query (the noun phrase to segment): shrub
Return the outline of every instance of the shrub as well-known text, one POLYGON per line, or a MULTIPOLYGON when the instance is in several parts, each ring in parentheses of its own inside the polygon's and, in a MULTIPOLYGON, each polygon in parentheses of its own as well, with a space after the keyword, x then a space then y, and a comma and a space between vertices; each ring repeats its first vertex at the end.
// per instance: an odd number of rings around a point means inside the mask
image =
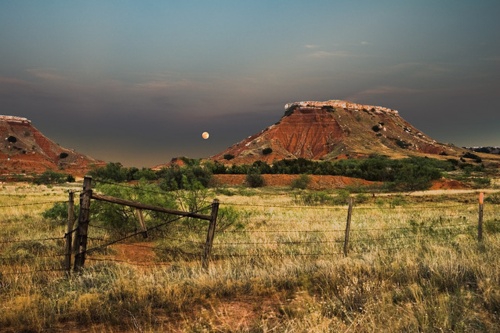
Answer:
POLYGON ((485 231, 489 234, 493 234, 500 233, 500 220, 491 220, 489 221, 485 221, 484 223, 484 227, 485 231))
POLYGON ((266 155, 271 154, 273 152, 272 148, 266 147, 268 148, 264 148, 262 151, 263 154, 266 155))
POLYGON ((374 125, 372 128, 373 131, 375 132, 379 132, 380 130, 380 129, 379 125, 374 125))
POLYGON ((93 177, 99 180, 103 180, 119 182, 123 182, 127 180, 127 176, 128 172, 127 168, 124 168, 122 164, 118 162, 110 162, 104 167, 99 167, 90 171, 89 174, 93 177))
POLYGON ((500 204, 500 194, 490 194, 489 196, 488 194, 484 200, 485 203, 498 204, 500 204))
POLYGON ((42 185, 43 184, 47 185, 52 184, 61 184, 65 182, 69 179, 69 176, 65 174, 55 172, 51 170, 47 170, 41 174, 34 177, 33 182, 38 185, 42 185))
POLYGON ((406 149, 411 146, 411 144, 406 142, 403 140, 398 139, 397 138, 396 143, 400 148, 405 149, 406 149))
POLYGON ((480 188, 487 187, 491 184, 491 180, 489 178, 481 177, 476 177, 472 179, 475 188, 480 188))
POLYGON ((295 197, 295 201, 298 203, 305 205, 324 205, 328 204, 333 203, 334 200, 332 198, 328 193, 321 191, 315 191, 313 192, 308 192, 302 193, 299 195, 295 197))
POLYGON ((309 184, 311 180, 311 178, 310 176, 306 174, 302 174, 297 178, 292 181, 291 187, 294 189, 306 189, 309 184))
POLYGON ((264 180, 262 176, 258 171, 254 170, 250 170, 246 177, 246 184, 251 187, 255 188, 264 186, 264 180))
POLYGON ((348 200, 350 196, 350 192, 349 191, 345 189, 342 189, 337 191, 337 196, 333 198, 333 203, 339 205, 343 205, 348 203, 348 200))
POLYGON ((162 169, 158 174, 160 180, 159 184, 160 188, 166 191, 173 191, 182 189, 189 190, 204 188, 208 187, 212 174, 208 168, 204 168, 200 166, 181 167, 175 166, 162 169))
MULTIPOLYGON (((115 204, 101 201, 92 202, 91 220, 113 230, 117 235, 124 235, 137 229, 138 223, 135 208, 115 204)), ((175 196, 167 192, 160 195, 156 185, 144 183, 139 183, 137 186, 131 187, 111 185, 104 184, 97 187, 95 189, 104 194, 123 199, 135 201, 155 206, 174 209, 178 209, 175 196)), ((144 211, 144 216, 145 220, 165 220, 169 218, 169 215, 152 211, 144 211)))
POLYGON ((235 156, 231 154, 224 154, 223 157, 225 160, 232 160, 235 156))
POLYGON ((470 152, 467 152, 463 154, 463 158, 467 158, 472 159, 477 163, 481 163, 482 161, 482 160, 479 156, 475 154, 470 152))
MULTIPOLYGON (((42 213, 42 217, 46 219, 61 222, 64 224, 68 218, 68 203, 66 202, 57 202, 50 208, 46 210, 42 213)), ((79 209, 80 208, 76 207, 75 211, 78 211, 79 209)), ((74 211, 75 216, 77 216, 75 212, 74 211)))

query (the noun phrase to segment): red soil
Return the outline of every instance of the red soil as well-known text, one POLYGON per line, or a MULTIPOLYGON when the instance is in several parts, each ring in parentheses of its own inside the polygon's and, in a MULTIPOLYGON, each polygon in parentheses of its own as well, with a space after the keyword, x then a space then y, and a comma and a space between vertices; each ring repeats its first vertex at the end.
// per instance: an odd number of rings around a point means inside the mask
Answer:
MULTIPOLYGON (((341 176, 315 175, 310 175, 310 180, 308 188, 313 189, 321 189, 344 188, 348 186, 366 186, 375 185, 378 183, 360 179, 341 176)), ((266 186, 291 186, 294 180, 300 177, 299 175, 277 174, 265 174, 261 176, 263 177, 266 186)), ((222 174, 220 175, 213 175, 214 184, 219 185, 224 185, 237 186, 245 184, 246 175, 232 174, 222 174)))

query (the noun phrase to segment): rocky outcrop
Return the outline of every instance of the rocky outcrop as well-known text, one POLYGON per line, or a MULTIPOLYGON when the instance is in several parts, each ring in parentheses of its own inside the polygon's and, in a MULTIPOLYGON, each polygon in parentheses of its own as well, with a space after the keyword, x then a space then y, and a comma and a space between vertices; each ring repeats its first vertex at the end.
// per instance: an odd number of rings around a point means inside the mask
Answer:
POLYGON ((333 108, 342 108, 346 110, 357 111, 362 110, 366 112, 372 112, 377 114, 386 113, 393 113, 397 115, 398 111, 390 108, 380 106, 368 105, 355 103, 343 100, 331 100, 322 102, 318 101, 305 101, 289 103, 285 104, 285 111, 296 106, 303 108, 306 107, 322 108, 327 109, 330 107, 333 108))
POLYGON ((88 172, 92 167, 105 165, 105 163, 67 148, 62 147, 52 141, 43 135, 40 131, 35 128, 27 118, 1 115, 0 118, 0 132, 3 138, 2 142, 0 142, 0 176, 6 178, 12 175, 25 175, 38 174, 48 170, 71 174, 75 176, 81 176, 88 172))
POLYGON ((317 160, 329 160, 343 158, 357 158, 377 154, 398 158, 413 155, 459 156, 464 150, 451 145, 443 144, 437 142, 417 129, 400 117, 399 112, 393 109, 379 106, 359 104, 341 100, 331 100, 327 101, 306 101, 287 103, 285 107, 285 113, 279 121, 260 132, 245 139, 228 148, 224 151, 209 158, 226 164, 250 164, 259 160, 271 163, 276 160, 302 158, 317 160))

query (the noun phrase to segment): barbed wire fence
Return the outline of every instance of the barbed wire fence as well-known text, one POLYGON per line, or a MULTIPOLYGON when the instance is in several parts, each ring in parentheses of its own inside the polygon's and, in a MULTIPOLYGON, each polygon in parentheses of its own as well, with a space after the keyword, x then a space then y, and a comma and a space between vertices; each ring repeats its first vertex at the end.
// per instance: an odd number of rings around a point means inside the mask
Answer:
MULTIPOLYGON (((421 244, 439 244, 457 247, 460 235, 474 236, 479 243, 483 241, 484 196, 480 194, 478 210, 474 204, 440 205, 423 205, 407 207, 358 206, 354 211, 354 221, 352 221, 352 213, 354 202, 350 199, 348 206, 324 206, 278 205, 219 203, 226 207, 234 207, 238 209, 267 209, 300 210, 336 212, 337 220, 344 212, 345 224, 338 221, 329 228, 315 229, 297 228, 299 224, 287 225, 291 220, 270 217, 266 226, 275 224, 284 228, 263 228, 218 230, 213 216, 189 212, 160 221, 148 221, 150 225, 146 227, 142 225, 138 230, 130 230, 118 237, 111 237, 114 230, 88 221, 88 228, 97 231, 85 236, 89 247, 82 249, 84 254, 89 255, 88 260, 99 262, 131 263, 131 261, 113 258, 113 253, 109 249, 114 245, 145 234, 161 233, 163 229, 189 217, 213 218, 213 230, 208 232, 207 239, 211 238, 210 248, 207 254, 207 240, 202 242, 202 235, 186 236, 181 229, 176 233, 174 228, 169 229, 170 235, 161 234, 162 239, 169 244, 184 244, 184 248, 196 251, 186 251, 179 248, 172 250, 178 254, 172 258, 182 258, 182 260, 202 260, 203 267, 208 268, 209 261, 239 258, 299 257, 319 258, 338 257, 375 251, 395 251, 421 244), (396 209, 406 213, 409 217, 405 226, 370 227, 371 224, 356 217, 356 212, 370 211, 381 216, 388 215, 396 209), (433 210, 444 211, 454 210, 423 222, 415 218, 424 212, 433 210)), ((19 238, 10 238, 8 232, 0 238, 0 260, 1 274, 8 275, 29 274, 43 272, 69 272, 72 254, 82 253, 74 244, 75 235, 79 227, 73 228, 72 223, 77 219, 69 213, 74 209, 68 208, 68 225, 65 234, 57 237, 19 238)), ((65 203, 60 200, 0 206, 4 208, 65 203)), ((170 265, 172 261, 161 261, 133 263, 138 266, 152 267, 170 265)), ((126 245, 139 248, 144 246, 136 242, 126 245)), ((71 190, 68 205, 70 208, 74 200, 71 190)), ((96 194, 93 199, 110 199, 96 194)), ((6 225, 11 222, 0 221, 0 225, 6 225)), ((206 206, 199 211, 205 211, 211 207, 206 206)), ((82 194, 89 193, 85 186, 82 194)), ((119 204, 132 204, 123 200, 119 204)), ((173 213, 167 209, 164 213, 173 213)))

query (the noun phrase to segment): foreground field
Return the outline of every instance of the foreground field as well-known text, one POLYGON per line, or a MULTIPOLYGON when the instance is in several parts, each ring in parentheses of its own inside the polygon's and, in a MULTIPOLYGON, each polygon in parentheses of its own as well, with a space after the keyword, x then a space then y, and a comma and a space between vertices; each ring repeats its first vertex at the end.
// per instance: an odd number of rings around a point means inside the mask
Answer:
POLYGON ((84 271, 67 276, 63 269, 65 222, 42 218, 41 214, 58 202, 66 201, 68 188, 24 186, 4 186, 0 198, 0 332, 78 331, 83 332, 372 332, 500 332, 500 193, 493 191, 485 195, 483 240, 478 242, 478 193, 445 192, 432 195, 381 195, 355 194, 349 242, 345 249, 347 207, 342 198, 346 193, 303 191, 275 188, 257 189, 235 188, 212 189, 204 195, 208 203, 218 197, 222 211, 208 270, 203 269, 200 261, 206 228, 195 221, 176 222, 146 238, 138 236, 114 243, 117 231, 99 227, 89 229, 90 246, 98 250, 89 254, 84 271))

